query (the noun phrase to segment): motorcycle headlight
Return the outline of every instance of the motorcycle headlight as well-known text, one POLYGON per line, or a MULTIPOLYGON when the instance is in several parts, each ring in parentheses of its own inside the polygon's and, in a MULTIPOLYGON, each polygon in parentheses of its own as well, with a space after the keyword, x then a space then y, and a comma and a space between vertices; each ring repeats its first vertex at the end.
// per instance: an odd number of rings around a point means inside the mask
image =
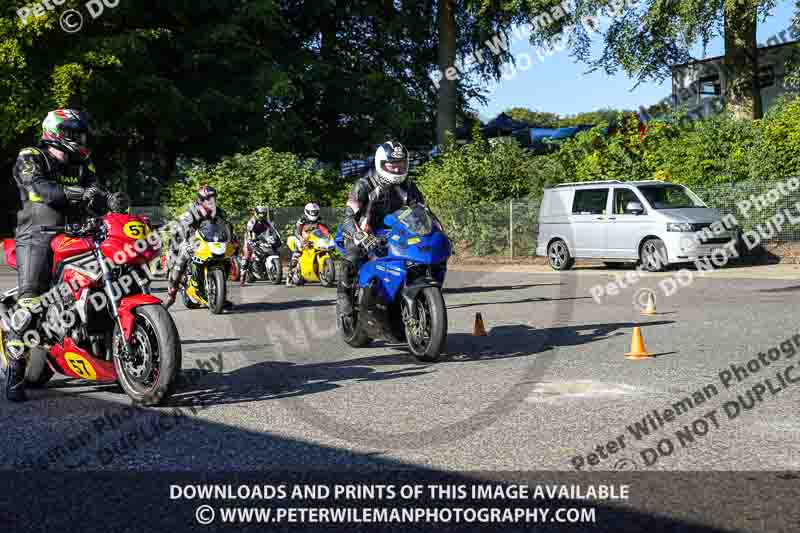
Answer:
POLYGON ((667 223, 667 232, 691 232, 693 231, 691 223, 667 223))
POLYGON ((226 250, 226 243, 208 243, 210 251, 215 254, 224 254, 226 250))

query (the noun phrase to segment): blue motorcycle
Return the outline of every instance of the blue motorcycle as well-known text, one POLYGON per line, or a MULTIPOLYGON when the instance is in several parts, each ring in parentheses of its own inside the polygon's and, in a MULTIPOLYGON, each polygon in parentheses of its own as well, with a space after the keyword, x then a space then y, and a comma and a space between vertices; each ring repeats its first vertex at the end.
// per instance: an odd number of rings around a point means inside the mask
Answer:
MULTIPOLYGON (((421 361, 434 362, 439 360, 445 348, 448 320, 442 290, 452 246, 439 221, 426 206, 418 204, 397 211, 384 217, 386 229, 376 230, 375 237, 379 243, 373 256, 361 266, 354 284, 352 298, 354 310, 352 316, 344 317, 337 311, 338 326, 346 343, 354 347, 365 347, 375 338, 398 343, 407 343, 414 356, 421 361)), ((340 228, 335 239, 338 249, 346 255, 343 235, 340 228)))

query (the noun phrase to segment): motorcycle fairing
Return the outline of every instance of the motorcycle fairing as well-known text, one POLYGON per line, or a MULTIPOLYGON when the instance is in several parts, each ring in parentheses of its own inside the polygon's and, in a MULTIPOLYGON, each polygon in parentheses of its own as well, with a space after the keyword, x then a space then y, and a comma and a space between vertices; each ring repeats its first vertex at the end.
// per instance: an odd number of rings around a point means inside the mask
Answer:
POLYGON ((72 338, 68 337, 59 344, 52 347, 50 351, 51 358, 50 362, 58 373, 77 378, 104 383, 112 383, 117 381, 117 375, 113 363, 94 358, 90 353, 76 345, 72 338))
POLYGON ((407 275, 407 270, 405 266, 405 262, 396 258, 378 258, 365 263, 359 270, 358 274, 359 278, 358 283, 359 287, 369 287, 371 280, 378 280, 377 290, 386 303, 394 300, 397 293, 405 283, 407 275))

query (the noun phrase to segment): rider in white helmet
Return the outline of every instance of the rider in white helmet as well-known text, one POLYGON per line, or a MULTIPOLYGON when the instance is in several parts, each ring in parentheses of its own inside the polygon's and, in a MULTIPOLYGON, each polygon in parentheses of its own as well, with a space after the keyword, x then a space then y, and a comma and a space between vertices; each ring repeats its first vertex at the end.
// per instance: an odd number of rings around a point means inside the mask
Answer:
POLYGON ((423 195, 414 182, 408 179, 409 164, 410 158, 407 149, 398 141, 387 141, 379 146, 376 151, 374 167, 367 176, 363 177, 356 182, 348 198, 345 215, 342 224, 342 232, 345 237, 346 253, 343 263, 343 271, 339 281, 337 305, 340 316, 345 317, 353 313, 351 289, 356 275, 362 263, 366 259, 375 243, 369 236, 377 229, 382 228, 384 216, 405 206, 417 203, 424 203, 423 195))
POLYGON ((287 285, 295 283, 297 278, 296 273, 299 266, 299 259, 302 253, 302 250, 306 243, 306 239, 309 227, 314 228, 323 223, 320 214, 321 210, 319 204, 311 202, 305 205, 304 212, 302 216, 297 221, 295 229, 295 235, 289 238, 287 242, 292 253, 290 268, 290 273, 286 281, 287 285))

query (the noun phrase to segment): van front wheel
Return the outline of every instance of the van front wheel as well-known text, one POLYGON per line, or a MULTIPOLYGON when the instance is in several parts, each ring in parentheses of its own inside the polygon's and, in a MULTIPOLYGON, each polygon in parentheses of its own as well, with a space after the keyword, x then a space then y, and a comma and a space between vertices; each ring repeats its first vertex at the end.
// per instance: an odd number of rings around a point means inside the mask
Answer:
POLYGON ((565 242, 559 239, 552 242, 548 247, 548 258, 551 268, 557 271, 569 270, 574 265, 574 261, 565 242))
POLYGON ((641 247, 640 254, 640 264, 649 272, 659 272, 664 271, 668 264, 666 247, 661 239, 653 238, 644 242, 641 247))

